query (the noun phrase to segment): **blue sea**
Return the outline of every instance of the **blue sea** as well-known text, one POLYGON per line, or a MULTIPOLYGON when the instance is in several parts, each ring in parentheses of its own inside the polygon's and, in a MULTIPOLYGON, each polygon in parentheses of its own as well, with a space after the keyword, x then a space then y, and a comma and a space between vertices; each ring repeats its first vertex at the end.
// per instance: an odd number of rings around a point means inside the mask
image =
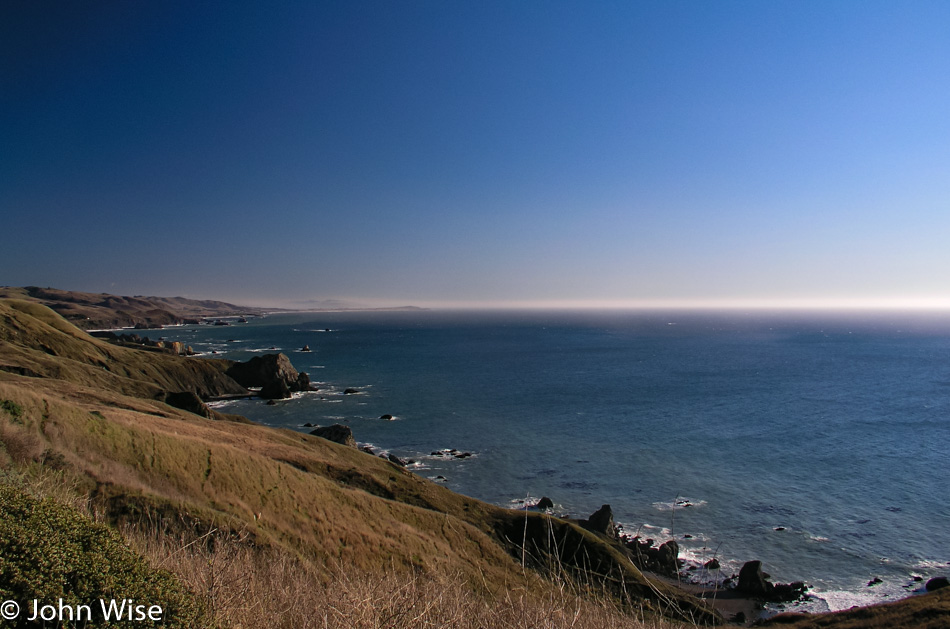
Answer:
POLYGON ((230 401, 225 408, 267 425, 304 430, 303 424, 349 424, 358 441, 416 462, 411 469, 464 494, 515 509, 548 495, 559 513, 584 518, 605 503, 628 533, 661 540, 676 538, 691 568, 683 578, 706 580, 731 576, 747 560, 760 559, 775 582, 806 581, 814 597, 802 606, 813 612, 908 597, 932 576, 950 574, 950 508, 947 477, 950 442, 950 314, 914 314, 726 312, 529 312, 356 311, 272 315, 225 327, 202 325, 167 329, 159 333, 209 355, 242 360, 278 350, 288 355, 298 370, 307 371, 322 390, 269 406, 258 400, 230 401), (432 453, 453 448, 473 455, 464 459, 432 453), (700 566, 714 556, 723 564, 718 574, 700 566))

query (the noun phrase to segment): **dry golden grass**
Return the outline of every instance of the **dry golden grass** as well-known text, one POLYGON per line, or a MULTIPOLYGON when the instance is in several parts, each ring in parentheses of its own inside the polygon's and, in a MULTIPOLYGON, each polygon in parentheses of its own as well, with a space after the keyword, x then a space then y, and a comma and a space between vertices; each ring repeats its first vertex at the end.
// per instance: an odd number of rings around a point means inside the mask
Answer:
POLYGON ((124 533, 134 547, 157 566, 172 570, 200 597, 220 625, 233 628, 282 627, 336 629, 416 629, 440 627, 475 629, 674 629, 686 626, 631 613, 630 607, 622 610, 611 597, 583 597, 564 579, 536 590, 512 589, 492 594, 474 592, 463 576, 389 570, 367 573, 339 564, 326 573, 316 574, 313 568, 273 549, 256 549, 239 539, 208 534, 188 542, 151 531, 125 528, 124 533))

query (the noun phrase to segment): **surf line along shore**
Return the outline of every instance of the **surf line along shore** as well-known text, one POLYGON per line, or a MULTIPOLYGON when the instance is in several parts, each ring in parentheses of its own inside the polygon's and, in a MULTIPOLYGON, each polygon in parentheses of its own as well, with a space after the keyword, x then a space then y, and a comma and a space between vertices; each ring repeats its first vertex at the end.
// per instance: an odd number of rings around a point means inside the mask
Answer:
MULTIPOLYGON (((774 584, 768 580, 768 575, 762 572, 760 561, 746 562, 738 574, 712 586, 684 581, 679 572, 686 563, 678 557, 678 544, 672 539, 656 547, 653 541, 624 535, 614 522, 611 506, 604 505, 587 518, 579 519, 566 516, 552 516, 577 524, 620 551, 644 574, 706 602, 728 621, 743 624, 772 615, 765 607, 765 603, 793 602, 805 598, 807 588, 804 583, 774 584), (722 585, 731 582, 733 587, 722 585)), ((334 424, 329 426, 314 427, 310 434, 375 455, 375 451, 365 446, 360 447, 350 427, 342 424, 334 424)), ((552 515, 554 503, 544 496, 537 504, 520 507, 526 511, 531 510, 552 515)), ((406 463, 393 455, 377 454, 382 457, 405 467, 406 463)))

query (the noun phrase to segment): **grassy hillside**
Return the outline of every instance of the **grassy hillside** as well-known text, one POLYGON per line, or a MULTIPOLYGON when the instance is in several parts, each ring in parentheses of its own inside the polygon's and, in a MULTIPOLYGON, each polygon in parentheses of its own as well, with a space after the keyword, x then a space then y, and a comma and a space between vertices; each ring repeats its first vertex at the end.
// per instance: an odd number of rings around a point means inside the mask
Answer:
POLYGON ((161 398, 168 392, 191 391, 202 397, 242 393, 245 389, 223 374, 224 364, 213 361, 192 360, 162 353, 148 353, 130 348, 120 347, 92 337, 69 323, 49 309, 34 302, 15 300, 0 300, 0 371, 35 377, 59 380, 136 397, 161 398))
POLYGON ((716 615, 690 596, 644 577, 615 546, 574 524, 540 515, 502 509, 452 492, 380 458, 309 435, 248 424, 214 421, 164 405, 162 391, 203 389, 200 393, 228 386, 214 362, 112 346, 89 337, 43 306, 11 299, 0 304, 0 465, 33 476, 55 471, 97 518, 125 531, 150 531, 145 537, 193 549, 210 534, 251 554, 241 565, 256 565, 253 558, 269 552, 314 581, 339 580, 340 568, 357 575, 403 575, 432 584, 447 579, 477 597, 509 597, 515 591, 543 598, 554 582, 543 577, 567 576, 637 612, 716 622, 716 615))

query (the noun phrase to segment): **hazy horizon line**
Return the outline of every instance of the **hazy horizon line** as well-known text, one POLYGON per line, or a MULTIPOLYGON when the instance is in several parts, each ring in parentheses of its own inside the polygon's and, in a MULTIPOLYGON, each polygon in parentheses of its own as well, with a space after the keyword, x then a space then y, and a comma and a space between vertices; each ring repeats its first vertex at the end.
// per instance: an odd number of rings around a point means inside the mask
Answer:
MULTIPOLYGON (((324 300, 352 304, 344 308, 367 309, 392 309, 412 307, 442 310, 736 310, 843 311, 950 311, 950 298, 841 299, 687 299, 653 300, 605 300, 601 299, 581 300, 402 300, 330 298, 324 300)), ((300 300, 253 300, 255 304, 240 300, 245 305, 255 305, 260 308, 280 308, 304 311, 309 309, 300 307, 300 300)))

